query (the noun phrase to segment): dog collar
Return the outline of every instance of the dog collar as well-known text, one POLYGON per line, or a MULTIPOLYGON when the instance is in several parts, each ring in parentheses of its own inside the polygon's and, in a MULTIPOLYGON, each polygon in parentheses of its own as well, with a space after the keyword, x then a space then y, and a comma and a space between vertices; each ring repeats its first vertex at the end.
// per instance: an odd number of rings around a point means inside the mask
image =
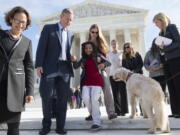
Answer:
POLYGON ((130 78, 133 73, 131 72, 129 72, 127 78, 126 77, 126 82, 127 82, 129 78, 130 78))

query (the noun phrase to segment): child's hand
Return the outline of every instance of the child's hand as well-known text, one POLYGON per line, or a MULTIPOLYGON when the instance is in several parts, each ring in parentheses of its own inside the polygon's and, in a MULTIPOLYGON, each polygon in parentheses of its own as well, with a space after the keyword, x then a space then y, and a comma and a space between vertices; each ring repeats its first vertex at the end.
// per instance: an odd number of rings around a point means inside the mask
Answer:
POLYGON ((99 70, 103 70, 105 67, 106 66, 102 63, 100 64, 98 64, 98 68, 99 70))
POLYGON ((75 56, 71 56, 71 62, 76 62, 77 61, 77 57, 75 56))
POLYGON ((99 57, 97 57, 97 62, 100 63, 101 63, 101 58, 99 57))
POLYGON ((84 68, 84 64, 82 62, 81 64, 81 68, 84 68))

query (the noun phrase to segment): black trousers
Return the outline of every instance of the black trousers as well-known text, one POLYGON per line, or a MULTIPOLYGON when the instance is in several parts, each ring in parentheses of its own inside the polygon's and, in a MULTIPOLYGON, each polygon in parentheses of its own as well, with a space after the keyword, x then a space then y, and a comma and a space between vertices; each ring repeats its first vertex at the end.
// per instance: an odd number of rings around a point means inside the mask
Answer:
MULTIPOLYGON (((168 88, 170 96, 170 100, 171 110, 173 115, 175 114, 180 115, 180 74, 178 76, 174 77, 171 79, 167 81, 168 88)), ((180 57, 178 58, 177 58, 167 61, 164 66, 166 79, 168 79, 173 76, 179 73, 180 73, 180 61, 180 57)))
POLYGON ((59 129, 63 129, 65 124, 67 108, 68 94, 70 87, 69 89, 70 81, 70 77, 66 76, 66 79, 60 76, 56 77, 47 79, 45 78, 40 78, 43 80, 40 80, 45 82, 40 82, 44 84, 43 87, 46 87, 47 91, 52 91, 47 94, 44 94, 43 91, 42 87, 40 92, 42 100, 43 116, 42 125, 44 130, 49 130, 51 126, 51 122, 53 107, 54 96, 53 91, 56 90, 56 106, 55 104, 56 110, 55 108, 56 114, 56 128, 59 129))
POLYGON ((118 115, 124 114, 128 113, 128 102, 127 97, 126 84, 122 81, 114 81, 111 75, 110 77, 110 81, 111 85, 114 98, 114 101, 115 111, 117 114, 118 115))
POLYGON ((153 77, 152 78, 158 82, 159 82, 160 85, 165 95, 166 89, 166 79, 164 75, 161 76, 153 77))
POLYGON ((19 128, 20 122, 15 122, 17 123, 9 123, 7 124, 8 128, 7 135, 19 135, 19 128))

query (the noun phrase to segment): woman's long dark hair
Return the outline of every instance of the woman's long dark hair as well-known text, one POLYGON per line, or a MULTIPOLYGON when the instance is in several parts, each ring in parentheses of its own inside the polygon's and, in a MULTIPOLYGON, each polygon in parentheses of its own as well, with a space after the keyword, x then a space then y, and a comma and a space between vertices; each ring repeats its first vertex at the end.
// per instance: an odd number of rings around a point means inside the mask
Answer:
POLYGON ((90 41, 85 41, 87 42, 82 43, 82 58, 88 58, 86 57, 90 56, 85 53, 85 47, 88 43, 89 44, 92 46, 93 50, 91 55, 92 57, 96 57, 97 55, 97 49, 94 43, 90 41))
POLYGON ((156 44, 155 42, 156 38, 152 41, 152 45, 150 49, 152 53, 153 56, 157 55, 156 54, 159 50, 159 49, 156 44))

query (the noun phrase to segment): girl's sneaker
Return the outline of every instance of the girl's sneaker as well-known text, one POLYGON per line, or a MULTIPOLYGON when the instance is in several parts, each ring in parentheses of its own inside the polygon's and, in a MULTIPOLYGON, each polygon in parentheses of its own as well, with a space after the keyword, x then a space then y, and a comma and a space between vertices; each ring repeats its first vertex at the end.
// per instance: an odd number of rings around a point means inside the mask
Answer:
POLYGON ((98 125, 95 124, 91 126, 91 130, 93 131, 97 131, 101 129, 101 127, 102 126, 98 125))

